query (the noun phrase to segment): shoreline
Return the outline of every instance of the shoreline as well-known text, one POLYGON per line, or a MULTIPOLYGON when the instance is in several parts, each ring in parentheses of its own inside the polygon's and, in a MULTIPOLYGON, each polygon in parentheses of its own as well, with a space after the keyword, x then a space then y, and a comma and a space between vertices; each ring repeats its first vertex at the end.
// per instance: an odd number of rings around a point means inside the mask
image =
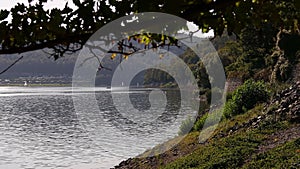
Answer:
POLYGON ((72 87, 72 84, 57 84, 53 83, 55 84, 29 84, 26 86, 23 85, 25 84, 0 84, 0 87, 72 87))

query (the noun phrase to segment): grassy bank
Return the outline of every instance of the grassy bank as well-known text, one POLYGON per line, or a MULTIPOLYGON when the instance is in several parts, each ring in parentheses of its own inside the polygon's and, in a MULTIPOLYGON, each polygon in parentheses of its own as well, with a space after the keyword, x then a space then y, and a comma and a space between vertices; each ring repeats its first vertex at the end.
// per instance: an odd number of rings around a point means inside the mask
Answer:
POLYGON ((159 145, 152 149, 147 151, 138 158, 128 159, 115 168, 129 169, 130 168, 139 168, 143 169, 148 168, 180 169, 193 168, 261 168, 300 168, 300 130, 299 115, 300 105, 298 104, 300 96, 300 83, 297 84, 289 87, 278 93, 273 93, 271 99, 266 102, 258 104, 248 110, 244 109, 242 113, 233 114, 227 117, 223 117, 223 120, 218 124, 216 129, 206 142, 199 142, 199 138, 200 132, 205 133, 211 130, 212 126, 205 129, 195 130, 185 135, 177 137, 163 144, 159 145), (178 139, 182 139, 179 144, 174 144, 178 139), (165 150, 165 153, 159 154, 157 153, 165 150))
MULTIPOLYGON (((296 123, 291 123, 287 121, 274 122, 272 119, 265 120, 259 123, 253 122, 253 119, 262 116, 262 106, 260 105, 242 115, 239 115, 229 120, 222 121, 219 125, 217 129, 207 142, 203 144, 199 144, 199 132, 197 131, 192 132, 184 136, 180 136, 161 145, 159 145, 153 149, 146 152, 138 158, 130 159, 130 162, 125 165, 121 165, 116 168, 163 168, 167 169, 206 168, 291 168, 297 168, 300 164, 300 125, 296 123), (164 149, 168 149, 169 147, 173 147, 162 154, 154 154, 164 149), (177 139, 181 139, 181 137, 184 137, 180 143, 174 146, 173 144, 177 139), (155 155, 150 157, 146 157, 149 155, 155 155), (235 130, 232 128, 238 128, 235 130)), ((210 130, 208 128, 204 130, 210 130)))

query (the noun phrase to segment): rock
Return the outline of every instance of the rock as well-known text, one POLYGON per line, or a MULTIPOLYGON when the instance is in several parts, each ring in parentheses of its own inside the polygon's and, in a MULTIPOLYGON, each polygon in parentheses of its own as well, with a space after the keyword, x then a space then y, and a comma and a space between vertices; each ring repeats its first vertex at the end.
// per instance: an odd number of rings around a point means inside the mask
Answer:
POLYGON ((150 162, 147 160, 146 160, 142 162, 142 164, 146 164, 150 162))
MULTIPOLYGON (((272 101, 267 105, 265 106, 268 107, 273 106, 277 106, 278 108, 274 110, 267 112, 266 112, 269 117, 268 119, 271 118, 275 118, 274 116, 274 112, 278 118, 279 117, 283 120, 288 120, 298 122, 294 119, 299 119, 300 105, 300 81, 298 81, 293 85, 292 85, 288 88, 277 94, 276 95, 272 101)), ((268 110, 267 108, 266 111, 268 110)))

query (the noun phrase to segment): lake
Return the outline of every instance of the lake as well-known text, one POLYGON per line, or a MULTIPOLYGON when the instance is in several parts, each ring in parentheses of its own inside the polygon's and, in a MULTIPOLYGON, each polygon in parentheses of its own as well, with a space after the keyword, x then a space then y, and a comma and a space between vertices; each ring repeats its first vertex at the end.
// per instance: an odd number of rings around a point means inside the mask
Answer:
POLYGON ((176 90, 168 90, 164 91, 167 99, 164 111, 150 109, 151 105, 155 108, 152 104, 161 104, 159 100, 154 103, 149 103, 149 97, 150 89, 133 89, 128 92, 120 90, 115 91, 105 88, 79 88, 73 89, 70 87, 0 87, 0 168, 11 169, 90 169, 109 168, 114 166, 127 158, 136 156, 153 147, 176 136, 182 120, 195 112, 190 104, 180 105, 180 92, 176 90), (98 110, 89 110, 89 106, 79 109, 74 106, 74 100, 80 100, 85 103, 89 104, 88 96, 95 96, 98 110), (138 110, 138 115, 126 105, 116 105, 122 102, 114 103, 112 93, 119 98, 127 94, 134 108, 138 110), (122 106, 122 112, 117 111, 116 106, 122 106))

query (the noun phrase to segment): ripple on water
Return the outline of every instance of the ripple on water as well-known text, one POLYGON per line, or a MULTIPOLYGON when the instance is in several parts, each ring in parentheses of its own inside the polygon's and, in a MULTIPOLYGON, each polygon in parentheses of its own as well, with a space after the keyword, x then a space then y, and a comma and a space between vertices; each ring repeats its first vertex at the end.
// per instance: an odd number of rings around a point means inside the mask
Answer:
MULTIPOLYGON (((178 118, 178 100, 168 101, 167 110, 158 120, 154 120, 153 123, 137 123, 121 115, 114 107, 110 93, 106 91, 98 90, 96 96, 101 114, 86 114, 91 121, 87 122, 81 121, 75 112, 72 99, 70 88, 55 89, 55 92, 51 94, 51 88, 47 88, 46 94, 36 89, 28 92, 23 88, 14 88, 17 92, 12 92, 12 89, 6 89, 0 93, 0 168, 11 169, 21 169, 28 168, 48 169, 52 168, 63 169, 79 169, 108 168, 117 164, 121 161, 129 157, 137 155, 154 146, 160 142, 176 135, 177 131, 176 125, 170 126, 175 118, 178 118), (88 122, 102 122, 96 126, 86 129, 81 125, 90 123, 88 122), (159 132, 169 129, 169 135, 163 135, 159 132), (29 93, 39 93, 33 95, 29 93), (159 127, 161 131, 157 130, 159 127)), ((133 92, 130 96, 135 108, 139 110, 145 110, 149 109, 148 92, 139 92, 133 92)), ((144 119, 151 122, 153 115, 143 114, 144 119)), ((131 113, 131 111, 124 108, 124 112, 131 113)), ((76 92, 80 97, 80 90, 76 92)))

